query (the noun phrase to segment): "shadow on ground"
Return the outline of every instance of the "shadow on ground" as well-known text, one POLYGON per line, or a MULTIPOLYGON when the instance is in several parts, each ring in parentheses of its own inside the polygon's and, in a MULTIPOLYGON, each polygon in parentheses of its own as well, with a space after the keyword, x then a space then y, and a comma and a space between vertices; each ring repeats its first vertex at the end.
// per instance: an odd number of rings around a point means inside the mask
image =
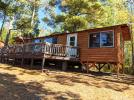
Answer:
MULTIPOLYGON (((35 81, 33 82, 26 83, 16 81, 18 80, 15 75, 11 75, 7 73, 1 73, 0 76, 0 97, 1 97, 7 100, 11 100, 10 98, 12 98, 12 100, 31 100, 41 100, 42 98, 46 100, 49 99, 49 100, 54 99, 62 99, 60 100, 67 99, 79 99, 82 97, 78 94, 70 92, 72 91, 60 92, 56 92, 51 89, 48 89, 47 87, 43 87, 45 86, 45 82, 52 82, 53 84, 57 83, 64 86, 65 85, 70 86, 70 87, 75 85, 76 84, 82 84, 87 86, 91 86, 99 88, 104 88, 111 89, 117 91, 122 92, 126 90, 129 90, 129 85, 134 85, 134 77, 132 76, 124 75, 120 75, 120 80, 117 79, 116 76, 109 73, 105 73, 99 72, 101 73, 95 72, 91 72, 88 74, 84 73, 72 72, 64 72, 53 69, 48 69, 50 78, 46 79, 46 80, 43 84, 43 82, 40 83, 35 81)), ((22 73, 20 74, 26 73, 30 75, 35 75, 35 76, 40 74, 40 71, 38 70, 34 70, 30 71, 31 69, 30 70, 22 68, 17 69, 14 67, 11 66, 7 67, 0 67, 1 68, 12 71, 13 70, 18 70, 22 73)))
POLYGON ((11 75, 7 73, 0 73, 0 98, 3 100, 39 100, 46 99, 44 100, 50 99, 48 100, 57 99, 59 100, 60 98, 61 100, 65 99, 65 100, 70 98, 70 99, 74 98, 72 99, 80 99, 80 96, 77 94, 73 93, 69 91, 65 92, 55 92, 51 90, 45 88, 45 87, 43 88, 42 84, 41 84, 37 82, 22 83, 21 80, 19 83, 18 80, 15 75, 11 75))
POLYGON ((53 82, 58 83, 62 85, 74 86, 76 84, 74 83, 79 83, 89 86, 94 86, 98 88, 106 88, 121 92, 125 91, 126 90, 130 89, 129 86, 130 85, 134 85, 134 78, 132 75, 131 77, 126 75, 120 75, 120 79, 117 79, 116 75, 114 75, 107 73, 103 73, 101 72, 102 73, 91 72, 95 74, 92 74, 88 73, 90 74, 80 73, 75 73, 71 75, 68 75, 56 74, 52 77, 56 79, 54 80, 48 80, 49 82, 53 82))

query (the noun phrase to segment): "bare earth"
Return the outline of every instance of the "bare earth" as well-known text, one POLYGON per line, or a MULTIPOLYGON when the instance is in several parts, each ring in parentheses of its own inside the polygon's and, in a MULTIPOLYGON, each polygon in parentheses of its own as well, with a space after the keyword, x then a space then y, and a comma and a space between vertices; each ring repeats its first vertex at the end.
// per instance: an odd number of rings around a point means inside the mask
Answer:
POLYGON ((134 100, 134 76, 122 75, 119 81, 115 75, 98 75, 81 73, 73 72, 65 72, 54 70, 49 71, 49 74, 44 73, 40 73, 42 72, 38 70, 30 70, 18 67, 14 67, 9 65, 1 64, 0 65, 0 100, 66 100, 70 99, 87 100, 134 100))

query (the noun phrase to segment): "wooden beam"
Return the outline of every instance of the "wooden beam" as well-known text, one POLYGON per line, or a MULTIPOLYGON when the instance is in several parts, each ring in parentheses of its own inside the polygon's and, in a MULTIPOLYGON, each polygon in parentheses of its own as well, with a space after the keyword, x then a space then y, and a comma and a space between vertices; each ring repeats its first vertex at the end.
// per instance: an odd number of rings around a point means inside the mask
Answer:
POLYGON ((62 64, 62 70, 65 71, 67 70, 67 61, 63 61, 62 64))
POLYGON ((15 60, 17 59, 13 58, 13 65, 15 65, 15 60))
POLYGON ((21 66, 23 66, 24 62, 24 58, 22 58, 21 62, 21 66))
POLYGON ((119 74, 120 68, 120 64, 118 63, 116 67, 117 67, 117 78, 119 78, 119 74))
POLYGON ((45 62, 45 56, 42 60, 42 73, 43 73, 45 62))
POLYGON ((124 66, 125 65, 121 64, 122 68, 122 74, 124 74, 124 66))
POLYGON ((99 64, 97 65, 99 66, 95 65, 99 72, 101 71, 101 69, 105 66, 105 62, 101 67, 101 64, 99 64))
POLYGON ((30 67, 32 68, 33 67, 33 63, 34 59, 32 58, 31 57, 31 62, 30 67))

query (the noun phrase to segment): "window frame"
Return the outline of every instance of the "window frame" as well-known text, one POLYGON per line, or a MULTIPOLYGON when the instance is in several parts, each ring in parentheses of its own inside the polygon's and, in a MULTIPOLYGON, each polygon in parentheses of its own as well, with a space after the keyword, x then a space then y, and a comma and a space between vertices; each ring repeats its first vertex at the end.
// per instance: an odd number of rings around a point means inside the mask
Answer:
MULTIPOLYGON (((93 34, 98 34, 99 33, 100 35, 100 32, 91 32, 93 33, 89 33, 88 38, 88 48, 100 48, 100 46, 98 47, 90 47, 90 35, 93 34)), ((99 40, 100 42, 100 39, 99 40)))
POLYGON ((70 42, 73 42, 71 41, 70 40, 71 37, 75 37, 74 46, 77 46, 78 44, 78 39, 77 41, 78 38, 77 33, 72 33, 74 34, 69 34, 67 35, 66 44, 68 46, 70 46, 70 42))
POLYGON ((114 48, 114 47, 115 43, 114 45, 115 41, 114 42, 115 35, 114 30, 105 30, 107 31, 102 31, 90 32, 88 36, 88 48, 114 48), (106 32, 108 32, 111 31, 113 35, 113 45, 111 46, 101 46, 101 33, 106 32), (90 47, 90 35, 92 34, 100 34, 100 46, 98 47, 90 47))

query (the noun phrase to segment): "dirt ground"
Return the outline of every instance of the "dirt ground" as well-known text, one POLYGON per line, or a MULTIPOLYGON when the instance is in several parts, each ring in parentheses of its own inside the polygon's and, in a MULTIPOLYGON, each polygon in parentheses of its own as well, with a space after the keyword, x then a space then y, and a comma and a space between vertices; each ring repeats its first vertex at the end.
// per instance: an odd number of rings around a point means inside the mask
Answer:
POLYGON ((29 70, 25 68, 15 67, 14 67, 10 65, 0 64, 0 100, 67 100, 71 99, 80 100, 134 100, 134 76, 122 75, 121 74, 120 79, 116 79, 116 75, 106 74, 99 74, 93 73, 85 74, 87 73, 69 72, 64 72, 57 70, 50 70, 48 74, 44 73, 43 72, 42 74, 40 70, 29 70))

